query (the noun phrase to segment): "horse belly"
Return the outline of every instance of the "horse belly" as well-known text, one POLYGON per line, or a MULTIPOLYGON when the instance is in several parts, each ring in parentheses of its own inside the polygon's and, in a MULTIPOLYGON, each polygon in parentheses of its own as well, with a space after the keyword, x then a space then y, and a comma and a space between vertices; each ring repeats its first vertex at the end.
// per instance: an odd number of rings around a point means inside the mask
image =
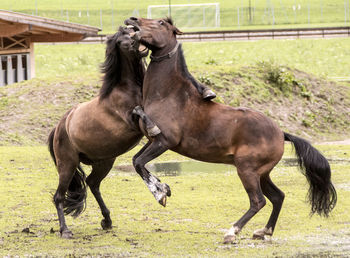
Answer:
POLYGON ((115 117, 111 118, 104 116, 94 116, 89 118, 88 116, 80 116, 80 119, 72 118, 69 123, 68 128, 69 128, 68 133, 70 139, 72 143, 79 152, 83 153, 92 160, 98 160, 115 157, 124 153, 136 145, 141 140, 142 136, 140 132, 135 130, 122 120, 115 117))
POLYGON ((229 143, 231 137, 227 137, 225 142, 220 140, 220 139, 213 137, 213 134, 205 135, 207 134, 202 134, 202 137, 184 137, 180 144, 173 149, 176 152, 182 155, 198 160, 206 162, 217 163, 233 164, 233 159, 234 157, 231 146, 229 143))

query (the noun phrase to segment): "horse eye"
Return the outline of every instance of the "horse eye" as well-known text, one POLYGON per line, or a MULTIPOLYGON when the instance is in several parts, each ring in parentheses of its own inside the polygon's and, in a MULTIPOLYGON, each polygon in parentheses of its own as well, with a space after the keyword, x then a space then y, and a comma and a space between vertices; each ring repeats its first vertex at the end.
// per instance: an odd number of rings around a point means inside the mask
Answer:
POLYGON ((159 22, 160 25, 164 25, 164 23, 161 19, 159 22))

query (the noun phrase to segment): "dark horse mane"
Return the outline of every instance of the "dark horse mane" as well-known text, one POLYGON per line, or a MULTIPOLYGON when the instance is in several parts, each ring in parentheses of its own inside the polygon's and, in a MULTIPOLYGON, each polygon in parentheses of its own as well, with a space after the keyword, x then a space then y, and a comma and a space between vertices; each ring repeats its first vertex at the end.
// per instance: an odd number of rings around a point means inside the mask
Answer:
POLYGON ((170 25, 174 25, 173 19, 171 17, 167 17, 163 20, 169 23, 170 25))
MULTIPOLYGON (((105 61, 101 64, 100 69, 103 74, 103 84, 100 90, 100 99, 103 99, 109 96, 113 89, 118 86, 122 79, 122 71, 123 69, 121 59, 126 57, 123 56, 122 52, 119 47, 116 43, 116 39, 124 33, 119 28, 119 31, 107 40, 106 44, 107 44, 105 57, 105 61)), ((127 79, 133 79, 138 86, 142 87, 142 84, 145 72, 145 68, 140 57, 136 54, 131 53, 129 54, 133 56, 127 59, 132 63, 131 66, 134 72, 134 76, 127 79)))
POLYGON ((182 45, 181 43, 178 49, 179 54, 178 56, 179 60, 179 64, 182 75, 186 78, 191 81, 191 83, 197 88, 201 88, 197 86, 202 84, 196 80, 189 71, 185 60, 184 54, 182 49, 182 45))

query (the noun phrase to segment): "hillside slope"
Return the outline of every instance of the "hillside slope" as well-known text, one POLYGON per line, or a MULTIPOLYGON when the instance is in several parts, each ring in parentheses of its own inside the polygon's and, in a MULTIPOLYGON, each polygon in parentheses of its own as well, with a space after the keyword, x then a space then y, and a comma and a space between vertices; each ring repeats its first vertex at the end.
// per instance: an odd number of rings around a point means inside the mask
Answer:
MULTIPOLYGON (((195 77, 212 88, 218 96, 216 101, 235 106, 244 106, 253 108, 262 112, 276 121, 283 130, 296 134, 306 139, 321 141, 326 140, 343 139, 350 136, 350 87, 319 79, 300 71, 278 66, 268 63, 261 63, 257 65, 209 75, 194 71, 195 77)), ((101 83, 99 76, 93 75, 89 77, 84 76, 73 79, 63 77, 50 80, 36 79, 0 88, 0 145, 33 145, 45 143, 49 132, 57 123, 63 114, 73 106, 97 96, 101 83)))

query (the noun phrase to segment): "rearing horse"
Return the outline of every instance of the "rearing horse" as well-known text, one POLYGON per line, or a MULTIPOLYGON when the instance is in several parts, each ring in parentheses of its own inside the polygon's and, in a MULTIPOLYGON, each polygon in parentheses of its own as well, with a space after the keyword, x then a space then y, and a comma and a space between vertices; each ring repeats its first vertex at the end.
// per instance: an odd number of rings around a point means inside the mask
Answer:
POLYGON ((231 164, 236 166, 238 174, 250 200, 250 208, 232 227, 225 235, 224 243, 233 242, 246 223, 266 204, 265 196, 270 200, 273 206, 272 212, 265 227, 254 232, 253 237, 263 239, 265 235, 272 235, 284 200, 284 194, 271 180, 269 173, 281 159, 284 151, 284 141, 291 141, 294 145, 299 164, 310 185, 308 195, 311 206, 311 212, 327 216, 334 207, 337 199, 336 192, 331 182, 331 171, 328 161, 313 147, 303 139, 281 131, 277 124, 260 112, 247 108, 236 108, 209 101, 203 101, 193 86, 195 82, 187 68, 181 45, 176 41, 176 35, 180 33, 169 18, 157 20, 132 17, 124 22, 130 27, 133 26, 141 43, 152 51, 152 56, 163 60, 156 62, 150 61, 144 80, 142 104, 145 112, 160 129, 162 133, 154 137, 150 136, 143 130, 149 141, 145 146, 134 158, 133 162, 136 170, 144 180, 159 203, 165 206, 167 196, 171 195, 169 186, 161 183, 145 168, 145 164, 154 159, 169 149, 191 158, 207 162, 231 164))
MULTIPOLYGON (((86 183, 89 187, 99 205, 104 219, 100 222, 103 229, 111 228, 112 224, 110 213, 103 200, 99 189, 101 181, 106 177, 112 167, 116 157, 131 149, 138 144, 143 136, 138 125, 138 119, 132 113, 135 106, 140 105, 142 98, 142 85, 145 69, 141 58, 148 54, 148 50, 139 52, 138 43, 131 38, 128 30, 121 27, 118 32, 108 39, 105 60, 101 68, 104 74, 103 83, 99 96, 90 101, 78 105, 66 113, 59 123, 51 132, 48 140, 50 152, 58 171, 59 177, 59 184, 53 199, 57 210, 60 226, 60 233, 63 238, 71 238, 73 234, 66 225, 64 214, 70 214, 76 218, 84 209, 86 196, 86 183), (92 166, 92 173, 86 178, 80 166, 81 162, 92 166)), ((153 135, 158 134, 159 130, 140 109, 139 114, 146 125, 148 132, 153 135)))

